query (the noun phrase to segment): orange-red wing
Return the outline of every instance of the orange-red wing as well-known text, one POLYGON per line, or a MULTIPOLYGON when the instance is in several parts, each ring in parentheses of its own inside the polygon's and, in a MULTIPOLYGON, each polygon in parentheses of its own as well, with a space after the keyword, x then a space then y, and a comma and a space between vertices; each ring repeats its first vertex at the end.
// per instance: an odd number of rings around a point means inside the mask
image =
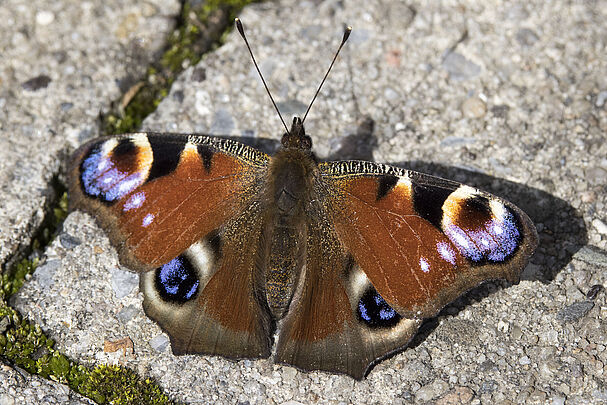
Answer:
POLYGON ((374 289, 351 257, 343 248, 326 216, 317 211, 307 224, 307 252, 303 275, 287 314, 282 323, 277 344, 276 362, 292 365, 305 370, 322 370, 347 374, 357 379, 362 379, 373 362, 407 344, 419 326, 419 321, 403 318, 395 314, 378 323, 368 322, 360 311, 370 309, 368 297, 373 299, 374 289))
POLYGON ((109 234, 112 244, 118 249, 121 261, 126 266, 137 271, 147 271, 169 262, 195 242, 217 228, 247 206, 262 186, 268 158, 265 154, 238 143, 211 137, 179 135, 162 135, 142 133, 94 140, 82 146, 75 154, 69 174, 70 208, 86 210, 95 216, 98 222, 109 234))
POLYGON ((147 315, 158 323, 170 337, 173 354, 188 354, 199 353, 225 356, 233 359, 268 357, 270 353, 272 325, 263 290, 263 275, 256 266, 257 252, 264 216, 258 204, 252 204, 236 217, 229 220, 215 231, 199 240, 176 258, 155 270, 141 274, 140 287, 144 294, 144 308, 147 315))
POLYGON ((432 316, 445 305, 486 279, 506 278, 515 283, 537 244, 536 231, 528 217, 517 207, 501 199, 460 184, 429 176, 392 167, 366 162, 330 162, 319 165, 322 174, 318 183, 329 197, 325 201, 325 209, 330 215, 339 240, 364 272, 381 297, 402 316, 413 318, 432 316))
POLYGON ((83 209, 91 213, 108 233, 113 244, 118 250, 122 264, 132 269, 145 272, 140 280, 146 314, 155 321, 169 334, 174 354, 198 353, 217 354, 233 358, 252 357, 266 357, 270 354, 271 319, 263 298, 263 285, 256 267, 257 249, 263 222, 263 210, 259 203, 259 194, 265 182, 268 158, 265 154, 238 143, 211 137, 178 135, 134 134, 93 140, 76 151, 70 173, 70 208, 83 209))

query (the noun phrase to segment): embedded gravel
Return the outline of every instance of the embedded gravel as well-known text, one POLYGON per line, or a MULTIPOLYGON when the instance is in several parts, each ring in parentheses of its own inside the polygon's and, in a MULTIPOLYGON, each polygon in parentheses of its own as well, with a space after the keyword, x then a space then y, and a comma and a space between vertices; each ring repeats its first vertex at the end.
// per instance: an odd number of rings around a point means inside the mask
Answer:
MULTIPOLYGON (((189 403, 203 402, 264 404, 345 403, 512 403, 595 404, 607 402, 607 294, 593 285, 607 285, 607 141, 607 57, 607 2, 538 2, 508 1, 492 3, 470 1, 436 2, 387 0, 365 3, 344 0, 310 1, 283 1, 247 7, 241 15, 250 41, 279 106, 287 115, 303 113, 341 38, 344 22, 355 29, 305 125, 320 158, 361 158, 392 163, 471 184, 511 200, 530 214, 540 234, 540 246, 517 286, 490 282, 469 292, 426 323, 408 349, 378 363, 363 381, 320 372, 305 373, 267 360, 235 362, 211 356, 172 356, 165 334, 143 314, 138 286, 119 266, 115 250, 89 216, 75 211, 65 222, 62 233, 47 250, 46 262, 16 296, 15 306, 49 332, 63 352, 86 364, 120 362, 158 381, 172 398, 189 403), (128 337, 134 342, 134 353, 104 353, 102 343, 128 337)), ((237 33, 231 33, 225 44, 183 73, 157 111, 145 121, 144 128, 156 131, 215 133, 277 140, 283 131, 237 33)), ((42 73, 53 79, 42 92, 67 84, 51 70, 21 75, 20 84, 42 73)), ((70 114, 82 118, 91 107, 75 102, 70 114)), ((75 141, 78 136, 58 130, 54 136, 75 141)), ((40 160, 35 153, 22 158, 31 165, 40 160)), ((105 92, 96 103, 108 102, 105 92)), ((43 78, 27 86, 45 84, 43 78)))

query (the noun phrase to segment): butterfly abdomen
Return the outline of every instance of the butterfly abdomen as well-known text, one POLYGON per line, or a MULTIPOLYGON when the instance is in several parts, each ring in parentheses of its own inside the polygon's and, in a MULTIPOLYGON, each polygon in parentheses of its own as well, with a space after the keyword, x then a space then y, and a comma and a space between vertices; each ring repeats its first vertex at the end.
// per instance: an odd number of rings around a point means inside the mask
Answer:
POLYGON ((305 246, 303 242, 306 238, 301 236, 302 227, 293 227, 277 226, 273 227, 267 251, 270 253, 266 256, 264 266, 266 299, 271 312, 275 319, 281 319, 289 308, 304 260, 305 246))
POLYGON ((269 184, 267 200, 269 207, 267 220, 262 241, 265 245, 260 249, 263 253, 260 266, 264 270, 267 302, 272 314, 276 319, 280 319, 288 309, 304 262, 306 247, 305 208, 310 197, 310 172, 316 168, 312 157, 308 152, 298 149, 284 149, 273 158, 269 170, 269 184))

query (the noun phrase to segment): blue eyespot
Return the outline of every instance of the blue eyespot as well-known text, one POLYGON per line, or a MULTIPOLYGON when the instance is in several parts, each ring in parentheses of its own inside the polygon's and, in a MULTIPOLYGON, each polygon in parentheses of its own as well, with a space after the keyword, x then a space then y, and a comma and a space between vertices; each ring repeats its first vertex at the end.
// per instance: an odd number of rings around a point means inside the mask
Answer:
POLYGON ((106 202, 112 202, 126 195, 145 182, 145 173, 136 166, 131 165, 136 153, 136 149, 128 139, 123 139, 119 145, 115 147, 113 151, 107 152, 103 152, 103 142, 93 147, 81 164, 80 169, 80 175, 82 187, 85 193, 92 197, 96 197, 106 202), (120 168, 116 161, 117 157, 131 164, 124 167, 120 168))
POLYGON ((374 328, 386 328, 394 326, 403 318, 379 295, 375 289, 369 288, 359 300, 357 312, 359 319, 369 327, 374 328))
POLYGON ((492 262, 503 262, 513 253, 519 245, 521 240, 521 236, 515 218, 512 213, 508 211, 501 219, 493 218, 486 222, 481 228, 472 230, 468 229, 463 229, 455 224, 451 224, 446 227, 444 231, 460 253, 473 262, 481 262, 485 260, 492 262))
POLYGON ((156 269, 155 282, 157 291, 164 300, 179 303, 184 303, 191 299, 196 295, 199 285, 199 281, 197 273, 189 260, 184 256, 179 256, 168 263, 156 269))

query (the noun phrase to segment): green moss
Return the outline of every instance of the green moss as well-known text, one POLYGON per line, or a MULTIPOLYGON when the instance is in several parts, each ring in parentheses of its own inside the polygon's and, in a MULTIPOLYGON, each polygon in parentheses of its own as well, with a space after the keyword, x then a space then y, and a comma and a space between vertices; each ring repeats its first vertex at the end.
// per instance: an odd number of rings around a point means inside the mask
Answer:
POLYGON ((141 379, 132 371, 123 367, 117 366, 98 366, 88 372, 87 379, 82 382, 81 388, 99 403, 126 404, 168 404, 172 403, 157 385, 150 379, 141 379))
POLYGON ((32 260, 24 259, 12 266, 12 270, 0 274, 0 296, 9 297, 18 291, 25 281, 26 276, 33 273, 38 263, 38 258, 32 260))
POLYGON ((75 391, 101 404, 109 403, 118 404, 166 404, 171 403, 160 387, 148 379, 140 379, 133 371, 123 367, 102 365, 91 369, 76 363, 54 348, 54 341, 46 336, 40 327, 22 318, 17 311, 8 305, 8 298, 20 289, 29 275, 33 273, 39 261, 36 255, 53 240, 58 227, 67 215, 67 194, 64 186, 54 179, 55 194, 59 196, 51 205, 49 212, 26 253, 33 258, 20 260, 0 274, 0 358, 29 372, 51 380, 67 384, 75 391))
POLYGON ((37 266, 39 261, 36 255, 52 241, 57 229, 67 215, 67 194, 63 185, 55 178, 53 181, 53 187, 56 195, 61 196, 51 203, 50 211, 43 221, 38 232, 34 236, 30 248, 25 251, 24 255, 33 257, 30 259, 26 258, 19 261, 14 264, 8 269, 0 274, 0 299, 4 297, 8 298, 19 290, 24 283, 27 276, 33 273, 37 266))
POLYGON ((116 134, 136 131, 140 127, 145 117, 154 111, 162 100, 168 93, 171 86, 178 74, 188 67, 197 64, 200 60, 203 54, 214 49, 222 43, 226 33, 231 29, 234 17, 245 5, 255 2, 254 0, 212 0, 203 2, 194 2, 195 5, 186 0, 179 17, 178 27, 169 38, 167 48, 159 60, 148 68, 142 85, 122 112, 113 112, 103 117, 103 133, 108 134, 116 134))
POLYGON ((149 379, 141 379, 133 371, 123 367, 102 365, 90 368, 77 364, 58 351, 54 349, 54 341, 46 337, 39 327, 21 318, 18 313, 7 305, 5 300, 0 299, 0 325, 5 324, 6 332, 0 336, 0 353, 1 357, 33 374, 68 385, 75 391, 101 404, 168 404, 172 403, 157 384, 149 379))

